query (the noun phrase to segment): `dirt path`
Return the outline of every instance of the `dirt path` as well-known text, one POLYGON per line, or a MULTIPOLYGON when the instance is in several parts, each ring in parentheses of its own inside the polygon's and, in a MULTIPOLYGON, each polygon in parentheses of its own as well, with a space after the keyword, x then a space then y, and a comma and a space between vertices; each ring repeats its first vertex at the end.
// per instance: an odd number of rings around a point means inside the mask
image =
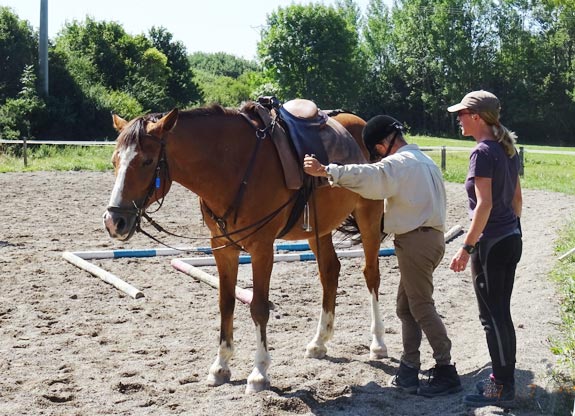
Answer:
MULTIPOLYGON (((224 414, 228 416, 301 414, 306 415, 427 415, 502 414, 496 407, 469 413, 462 404, 462 395, 433 399, 406 396, 387 387, 387 380, 396 370, 401 349, 400 330, 394 303, 398 274, 395 257, 382 258, 381 304, 386 323, 389 360, 369 361, 369 303, 361 271, 361 258, 343 259, 334 335, 325 360, 304 359, 305 346, 314 334, 320 307, 320 289, 314 262, 276 263, 270 297, 276 306, 271 316, 268 331, 272 357, 272 390, 249 396, 244 395, 245 382, 253 364, 255 336, 248 308, 239 303, 236 308, 235 341, 231 384, 212 389, 205 384, 208 368, 215 358, 219 331, 217 291, 171 268, 168 257, 93 261, 128 281, 146 293, 136 301, 62 259, 62 251, 150 248, 158 246, 140 235, 125 245, 110 241, 100 223, 113 183, 112 173, 49 173, 0 174, 0 187, 3 191, 0 232, 0 415, 199 415, 224 414)), ((518 336, 519 408, 512 413, 535 416, 552 410, 555 405, 549 375, 554 363, 548 342, 558 324, 557 297, 547 275, 555 260, 552 245, 563 222, 575 213, 575 197, 539 191, 525 191, 523 225, 525 236, 523 258, 519 267, 512 308, 518 336)), ((488 373, 489 358, 477 312, 469 271, 457 275, 448 269, 449 260, 461 242, 461 236, 448 246, 446 255, 435 277, 437 306, 446 323, 453 345, 453 356, 468 393, 472 390, 474 382, 488 373)), ((202 225, 195 195, 176 186, 155 218, 167 229, 190 235, 208 235, 202 225)), ((448 184, 448 226, 468 224, 463 186, 448 184)), ((241 266, 240 285, 250 287, 249 266, 241 266)), ((424 369, 432 366, 430 349, 424 339, 424 369)), ((183 245, 181 241, 166 239, 170 244, 183 245)), ((206 239, 192 245, 206 246, 206 239)))

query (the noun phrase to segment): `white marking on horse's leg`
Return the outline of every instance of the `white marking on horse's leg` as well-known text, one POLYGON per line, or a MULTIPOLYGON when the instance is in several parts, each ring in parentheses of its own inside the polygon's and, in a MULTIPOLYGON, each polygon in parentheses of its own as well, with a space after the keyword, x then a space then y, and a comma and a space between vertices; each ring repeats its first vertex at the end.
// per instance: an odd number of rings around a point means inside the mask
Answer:
POLYGON ((334 330, 334 314, 331 312, 326 312, 322 308, 316 334, 310 343, 306 346, 306 357, 311 358, 321 358, 325 357, 327 350, 326 343, 332 338, 334 330))
POLYGON ((370 348, 370 359, 379 359, 388 357, 387 348, 384 341, 384 333, 385 331, 384 322, 381 316, 379 305, 376 295, 373 291, 371 297, 371 313, 372 323, 371 325, 372 341, 370 348))
POLYGON ((129 147, 123 150, 119 154, 119 169, 118 167, 116 178, 109 202, 109 206, 120 206, 122 201, 123 187, 125 183, 125 178, 128 167, 132 160, 136 154, 136 144, 134 143, 129 147))
POLYGON ((257 348, 255 358, 254 367, 247 380, 246 393, 256 393, 263 390, 269 389, 270 383, 267 372, 271 362, 271 358, 261 338, 260 326, 256 325, 257 348))
POLYGON ((229 363, 233 355, 233 345, 228 347, 227 343, 225 341, 220 344, 218 351, 218 355, 216 359, 210 368, 209 373, 207 379, 208 385, 213 386, 217 386, 221 385, 230 381, 231 377, 231 371, 229 367, 229 363))

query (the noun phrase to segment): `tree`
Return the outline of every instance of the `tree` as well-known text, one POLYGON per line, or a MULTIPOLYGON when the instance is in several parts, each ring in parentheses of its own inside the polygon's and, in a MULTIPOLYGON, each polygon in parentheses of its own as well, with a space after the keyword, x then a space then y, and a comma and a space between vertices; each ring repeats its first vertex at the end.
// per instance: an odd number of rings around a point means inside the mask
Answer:
POLYGON ((186 49, 182 42, 178 41, 173 41, 173 36, 163 27, 158 28, 154 27, 149 31, 149 36, 153 45, 167 57, 166 66, 171 70, 167 80, 167 96, 172 99, 171 106, 177 106, 184 107, 191 103, 197 102, 201 100, 199 89, 193 79, 194 75, 192 68, 188 59, 186 49))
POLYGON ((9 97, 15 97, 19 92, 21 87, 20 83, 22 74, 27 66, 32 65, 37 62, 37 53, 38 47, 37 40, 37 36, 27 22, 21 20, 7 7, 0 6, 0 104, 9 97))
POLYGON ((477 23, 478 19, 473 18, 474 7, 471 0, 437 0, 432 3, 422 0, 403 0, 397 2, 392 13, 392 39, 394 59, 404 88, 404 119, 420 131, 436 133, 447 130, 449 118, 446 112, 446 103, 461 99, 461 90, 476 89, 478 80, 482 80, 483 70, 488 72, 494 67, 486 61, 481 61, 481 57, 492 57, 493 45, 484 35, 489 33, 489 22, 483 22, 485 26, 477 23))
POLYGON ((365 58, 365 80, 360 86, 362 98, 360 102, 359 111, 365 118, 370 118, 378 114, 393 114, 400 118, 401 98, 400 94, 403 89, 400 84, 399 68, 395 58, 393 38, 393 25, 390 10, 382 0, 371 0, 368 5, 365 20, 363 26, 363 32, 362 52, 365 58))
POLYGON ((297 5, 280 8, 268 16, 266 28, 262 30, 262 38, 258 45, 258 55, 268 76, 280 89, 280 98, 284 100, 294 98, 306 98, 314 100, 322 108, 336 108, 347 107, 353 110, 357 105, 357 87, 361 80, 361 65, 358 46, 359 38, 355 27, 351 24, 349 10, 343 10, 318 4, 311 4, 307 6, 297 5))
POLYGON ((196 52, 189 56, 189 61, 196 75, 195 79, 203 95, 203 103, 217 103, 229 107, 237 107, 244 101, 257 99, 258 94, 268 90, 263 86, 267 81, 256 62, 237 57, 223 52, 213 53, 196 52))
POLYGON ((32 122, 44 108, 45 105, 42 99, 38 96, 36 88, 36 77, 33 66, 29 65, 25 67, 20 79, 21 89, 16 98, 8 98, 0 108, 0 136, 5 139, 19 139, 23 137, 30 137, 31 132, 32 122))
POLYGON ((226 76, 236 79, 246 72, 255 72, 260 70, 260 69, 256 62, 242 58, 223 52, 211 53, 199 52, 195 52, 188 57, 191 67, 195 70, 201 70, 217 76, 226 76))

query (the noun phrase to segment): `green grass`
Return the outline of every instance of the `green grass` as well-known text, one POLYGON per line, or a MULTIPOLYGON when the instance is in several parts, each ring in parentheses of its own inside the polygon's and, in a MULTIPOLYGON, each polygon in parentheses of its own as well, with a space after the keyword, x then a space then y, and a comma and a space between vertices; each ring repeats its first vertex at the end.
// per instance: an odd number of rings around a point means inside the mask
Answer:
MULTIPOLYGON (((575 195, 575 155, 561 155, 530 153, 529 150, 564 151, 575 151, 574 147, 552 147, 525 145, 524 150, 524 175, 521 180, 522 188, 527 189, 535 189, 552 191, 575 195)), ((467 172, 469 152, 462 151, 447 150, 444 177, 446 181, 458 183, 464 182, 467 172)), ((429 146, 464 147, 472 148, 475 144, 475 140, 466 140, 446 139, 423 136, 415 136, 407 138, 411 142, 416 143, 422 147, 429 146)), ((441 150, 426 151, 437 164, 441 165, 441 150)))
POLYGON ((29 146, 27 150, 27 166, 24 165, 21 145, 10 146, 6 145, 0 145, 0 173, 11 172, 44 171, 104 171, 112 168, 111 162, 111 158, 113 151, 113 146, 72 146, 36 145, 29 146))
MULTIPOLYGON (((551 275, 553 280, 557 283, 558 291, 561 296, 561 317, 562 321, 560 329, 560 336, 551 340, 552 344, 551 350, 558 358, 560 363, 555 372, 556 378, 566 393, 573 397, 575 396, 575 253, 570 256, 556 263, 551 275)), ((558 255, 565 253, 575 246, 575 221, 574 219, 561 234, 556 246, 556 251, 558 255)))

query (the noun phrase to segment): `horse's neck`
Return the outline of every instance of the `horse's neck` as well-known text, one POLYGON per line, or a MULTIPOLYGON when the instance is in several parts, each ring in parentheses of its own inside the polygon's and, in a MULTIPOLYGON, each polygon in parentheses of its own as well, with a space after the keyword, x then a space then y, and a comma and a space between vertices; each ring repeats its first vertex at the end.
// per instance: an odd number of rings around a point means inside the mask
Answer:
POLYGON ((229 199, 229 194, 234 192, 243 174, 240 167, 247 166, 250 152, 255 142, 255 132, 248 124, 230 116, 215 116, 211 117, 200 117, 179 121, 170 138, 171 144, 168 163, 171 170, 172 179, 205 199, 229 199))

